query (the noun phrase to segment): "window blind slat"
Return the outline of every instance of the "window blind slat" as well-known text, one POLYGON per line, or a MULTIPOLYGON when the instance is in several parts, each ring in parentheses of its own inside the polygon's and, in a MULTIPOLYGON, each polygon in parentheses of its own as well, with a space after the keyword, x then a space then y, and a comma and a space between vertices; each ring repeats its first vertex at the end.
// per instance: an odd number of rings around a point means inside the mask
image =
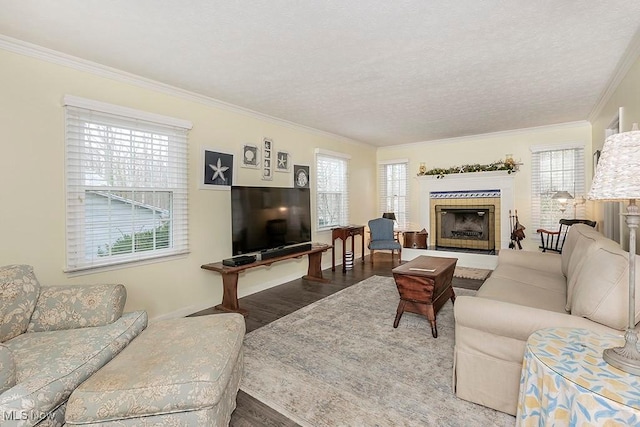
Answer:
POLYGON ((75 107, 67 106, 65 111, 66 129, 67 240, 67 272, 188 252, 187 189, 187 129, 75 107))

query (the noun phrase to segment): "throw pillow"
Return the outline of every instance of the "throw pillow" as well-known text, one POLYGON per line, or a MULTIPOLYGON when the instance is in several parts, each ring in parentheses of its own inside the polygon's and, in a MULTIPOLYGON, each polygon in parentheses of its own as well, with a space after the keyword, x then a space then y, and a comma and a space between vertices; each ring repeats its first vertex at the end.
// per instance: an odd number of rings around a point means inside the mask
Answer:
POLYGON ((10 266, 0 267, 0 342, 4 342, 25 332, 26 331, 38 297, 40 286, 34 274, 32 267, 27 265, 8 265, 10 266))
MULTIPOLYGON (((579 273, 573 297, 571 313, 618 330, 624 330, 628 325, 628 254, 612 242, 600 248, 590 255, 579 273)), ((636 292, 636 305, 635 324, 640 320, 640 293, 636 292)), ((640 277, 640 260, 636 260, 636 277, 640 277)))

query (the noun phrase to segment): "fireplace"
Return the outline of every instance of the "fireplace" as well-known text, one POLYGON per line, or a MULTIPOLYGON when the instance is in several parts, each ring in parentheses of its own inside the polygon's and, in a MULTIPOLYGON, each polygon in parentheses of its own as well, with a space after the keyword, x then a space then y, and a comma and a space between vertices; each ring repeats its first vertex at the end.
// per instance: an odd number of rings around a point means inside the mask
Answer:
POLYGON ((478 250, 483 250, 491 253, 495 253, 495 205, 435 205, 435 240, 436 248, 456 248, 478 250))
MULTIPOLYGON (((493 242, 479 248, 484 251, 491 251, 491 246, 496 251, 507 248, 510 240, 510 234, 509 211, 514 210, 514 174, 503 171, 450 174, 443 177, 429 176, 421 176, 417 178, 420 184, 420 198, 419 202, 420 212, 420 228, 425 228, 429 231, 428 246, 434 248, 438 245, 442 245, 441 241, 435 242, 438 235, 436 205, 468 209, 480 206, 493 206, 493 214, 488 213, 494 217, 493 242)), ((455 244, 459 246, 461 240, 478 240, 457 238, 455 244)), ((468 242, 476 246, 481 244, 476 242, 468 242)), ((461 235, 466 233, 457 233, 461 235)))
POLYGON ((429 195, 431 218, 430 226, 431 244, 436 250, 448 249, 453 250, 478 251, 493 254, 500 248, 500 233, 501 191, 497 189, 482 190, 432 191, 429 195))

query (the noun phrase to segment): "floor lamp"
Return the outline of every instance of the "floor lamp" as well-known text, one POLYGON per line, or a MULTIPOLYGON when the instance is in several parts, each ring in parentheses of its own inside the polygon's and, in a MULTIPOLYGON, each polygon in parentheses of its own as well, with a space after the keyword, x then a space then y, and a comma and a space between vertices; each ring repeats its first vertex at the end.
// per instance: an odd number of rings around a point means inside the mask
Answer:
POLYGON ((640 198, 640 132, 635 124, 633 131, 616 134, 611 136, 605 141, 601 156, 599 160, 588 198, 593 200, 614 201, 630 201, 625 216, 626 223, 629 228, 629 300, 628 325, 625 335, 625 343, 623 347, 617 347, 604 350, 603 357, 606 362, 615 367, 629 373, 640 375, 640 353, 637 346, 638 336, 635 330, 635 287, 636 231, 640 222, 640 214, 635 200, 640 198))

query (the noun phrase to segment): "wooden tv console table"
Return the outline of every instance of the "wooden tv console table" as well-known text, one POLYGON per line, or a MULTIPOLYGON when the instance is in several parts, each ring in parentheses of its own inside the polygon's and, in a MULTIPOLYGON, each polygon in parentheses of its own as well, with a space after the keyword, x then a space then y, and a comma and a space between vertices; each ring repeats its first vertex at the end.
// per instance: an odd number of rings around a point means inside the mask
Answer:
POLYGON ((331 245, 321 244, 313 244, 310 250, 254 262, 252 263, 239 266, 224 266, 221 261, 202 265, 202 269, 218 272, 222 275, 223 283, 223 296, 222 303, 214 307, 225 312, 236 312, 248 317, 248 311, 244 309, 240 308, 237 296, 237 286, 239 273, 248 269, 261 266, 268 266, 276 262, 296 258, 300 258, 306 254, 308 257, 308 269, 307 274, 301 278, 322 283, 330 282, 328 279, 323 278, 321 265, 322 253, 333 247, 331 245))

